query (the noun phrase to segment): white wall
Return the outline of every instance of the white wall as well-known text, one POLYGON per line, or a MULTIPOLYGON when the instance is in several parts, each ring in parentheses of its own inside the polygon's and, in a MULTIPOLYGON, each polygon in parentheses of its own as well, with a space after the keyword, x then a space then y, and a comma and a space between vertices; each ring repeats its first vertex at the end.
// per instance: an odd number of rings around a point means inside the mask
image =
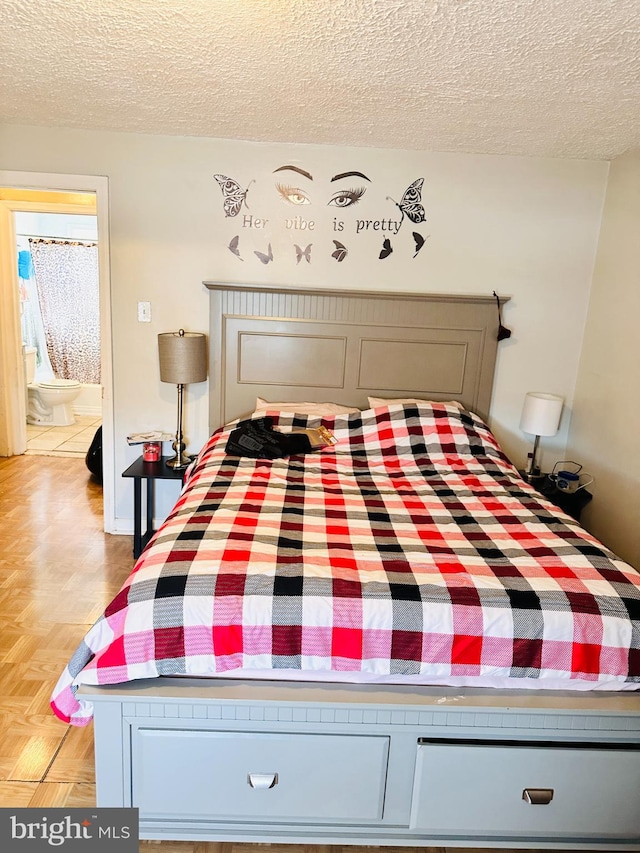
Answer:
POLYGON ((45 238, 53 237, 70 240, 97 240, 97 216, 88 214, 65 214, 27 212, 17 211, 14 218, 16 235, 39 236, 45 238))
POLYGON ((614 160, 611 166, 590 306, 578 376, 568 452, 570 458, 578 460, 595 478, 591 491, 595 497, 582 516, 583 524, 628 562, 640 569, 640 528, 638 523, 640 500, 640 454, 638 447, 640 412, 640 338, 638 322, 640 311, 640 151, 634 151, 614 160))
MULTIPOLYGON (((558 437, 543 440, 543 462, 547 468, 564 453, 608 170, 607 163, 333 147, 280 145, 220 140, 6 126, 0 130, 0 169, 108 176, 109 182, 114 355, 115 459, 119 471, 137 455, 125 442, 127 432, 151 428, 175 429, 175 388, 159 382, 156 334, 172 329, 207 330, 208 294, 201 282, 206 279, 417 291, 511 295, 502 318, 514 335, 500 345, 491 424, 514 462, 522 466, 532 439, 519 433, 518 424, 525 391, 538 390, 565 395, 568 404, 558 437), (286 209, 273 201, 274 168, 294 163, 312 172, 318 198, 330 188, 330 176, 355 169, 371 177, 365 199, 345 212, 317 204, 313 239, 285 228, 285 218, 312 208, 286 209), (424 176, 423 201, 427 221, 417 228, 428 240, 416 259, 411 254, 413 224, 406 220, 393 240, 394 253, 381 262, 382 230, 356 235, 354 218, 389 219, 398 212, 388 195, 398 200, 408 184, 424 176), (264 230, 241 228, 241 217, 225 217, 215 172, 231 176, 244 186, 254 178, 242 215, 263 216, 271 221, 264 230), (334 237, 349 244, 350 254, 342 264, 331 257, 334 237), (151 301, 152 324, 139 324, 136 318, 137 301, 151 301), (313 241, 312 263, 296 263, 293 242, 304 248, 313 241), (253 253, 272 242, 274 261, 264 266, 253 253), (229 252, 228 242, 239 233, 244 261, 229 252), (332 231, 336 215, 347 223, 342 234, 332 231)), ((207 384, 188 387, 185 429, 191 449, 197 449, 207 437, 207 384)), ((122 528, 129 529, 132 512, 131 483, 117 480, 116 515, 122 528)), ((175 498, 175 483, 158 483, 161 515, 175 498)))

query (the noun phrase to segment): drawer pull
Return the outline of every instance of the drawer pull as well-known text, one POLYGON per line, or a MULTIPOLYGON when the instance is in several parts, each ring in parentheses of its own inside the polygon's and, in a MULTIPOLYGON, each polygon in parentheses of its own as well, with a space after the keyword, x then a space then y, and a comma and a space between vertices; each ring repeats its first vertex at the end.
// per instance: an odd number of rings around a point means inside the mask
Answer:
POLYGON ((554 793, 554 789, 541 789, 529 788, 522 791, 522 799, 528 803, 534 805, 545 805, 550 803, 553 798, 554 793))
POLYGON ((259 773, 249 773, 247 776, 247 781, 250 786, 255 789, 269 789, 274 787, 278 782, 278 774, 276 773, 267 774, 259 773))

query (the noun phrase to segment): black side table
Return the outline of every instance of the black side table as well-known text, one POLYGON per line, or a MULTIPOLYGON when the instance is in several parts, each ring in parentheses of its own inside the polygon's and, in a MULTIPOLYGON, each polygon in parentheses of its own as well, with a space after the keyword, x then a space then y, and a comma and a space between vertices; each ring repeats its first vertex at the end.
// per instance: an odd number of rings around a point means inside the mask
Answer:
MULTIPOLYGON (((556 505, 561 510, 579 522, 583 508, 592 500, 593 495, 584 488, 572 493, 563 492, 557 488, 554 481, 547 475, 542 475, 527 481, 546 498, 556 505)), ((523 471, 520 471, 523 479, 528 480, 523 471)))
POLYGON ((166 465, 166 460, 171 457, 163 457, 157 462, 147 462, 141 456, 121 474, 125 477, 134 479, 134 530, 133 553, 134 558, 138 557, 154 533, 153 522, 155 504, 154 481, 158 479, 182 481, 186 470, 185 468, 177 470, 166 465), (142 531, 142 479, 146 480, 146 528, 143 535, 142 531))
POLYGON ((553 481, 547 476, 538 488, 541 494, 553 503, 563 511, 579 522, 583 508, 592 500, 593 495, 584 488, 572 493, 568 493, 558 489, 553 481))

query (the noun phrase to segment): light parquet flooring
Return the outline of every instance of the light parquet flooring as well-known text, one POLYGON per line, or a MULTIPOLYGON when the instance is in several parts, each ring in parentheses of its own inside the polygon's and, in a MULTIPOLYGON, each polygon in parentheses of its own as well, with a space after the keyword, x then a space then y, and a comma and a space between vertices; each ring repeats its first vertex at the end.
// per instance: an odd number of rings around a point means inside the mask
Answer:
POLYGON ((48 703, 54 683, 85 632, 118 589, 132 566, 131 538, 106 536, 102 533, 102 491, 89 474, 82 458, 26 456, 0 460, 0 806, 78 806, 95 804, 92 731, 64 726, 52 713, 48 703))
MULTIPOLYGON (((102 531, 102 489, 91 478, 82 458, 25 455, 0 459, 0 807, 81 807, 95 805, 92 727, 67 727, 49 709, 49 698, 57 679, 85 633, 118 590, 133 566, 131 537, 106 535, 102 531)), ((320 845, 284 845, 155 841, 141 841, 140 850, 149 853, 363 853, 377 849, 320 845)), ((454 853, 442 848, 379 847, 382 853, 454 853)))

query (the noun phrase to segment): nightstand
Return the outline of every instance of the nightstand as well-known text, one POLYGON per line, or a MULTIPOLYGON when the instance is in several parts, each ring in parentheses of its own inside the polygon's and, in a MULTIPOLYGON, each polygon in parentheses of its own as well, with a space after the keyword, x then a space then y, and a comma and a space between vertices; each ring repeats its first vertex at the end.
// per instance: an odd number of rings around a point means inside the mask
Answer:
POLYGON ((187 468, 177 470, 166 465, 166 460, 171 457, 163 457, 157 462, 147 462, 141 456, 121 474, 125 477, 134 479, 134 531, 133 554, 134 558, 138 557, 154 533, 153 522, 155 504, 154 481, 158 479, 182 481, 187 468), (146 528, 143 535, 142 528, 142 479, 146 480, 146 528))
POLYGON ((539 489, 542 495, 552 502, 566 513, 579 522, 583 508, 592 500, 593 495, 584 488, 572 493, 567 493, 557 489, 554 482, 547 477, 539 489))
MULTIPOLYGON (((545 475, 535 478, 531 481, 527 481, 545 497, 553 503, 560 509, 579 522, 582 511, 587 504, 592 500, 593 495, 584 488, 572 493, 564 492, 558 489, 553 480, 550 479, 549 475, 545 475)), ((523 479, 527 480, 524 472, 520 471, 523 479)))

